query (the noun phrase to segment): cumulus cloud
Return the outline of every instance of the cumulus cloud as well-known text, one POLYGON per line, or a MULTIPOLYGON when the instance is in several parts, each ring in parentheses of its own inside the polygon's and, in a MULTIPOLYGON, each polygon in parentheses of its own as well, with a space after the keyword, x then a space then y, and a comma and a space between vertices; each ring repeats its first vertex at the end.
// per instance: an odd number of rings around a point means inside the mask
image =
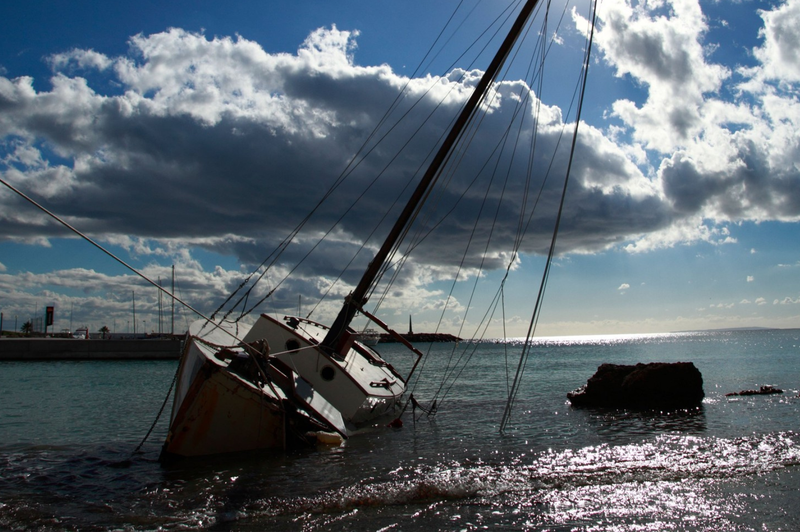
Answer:
MULTIPOLYGON (((353 63, 354 34, 334 28, 313 32, 296 54, 268 54, 257 43, 241 38, 210 38, 178 29, 131 38, 132 56, 111 58, 94 51, 73 50, 50 58, 55 69, 71 65, 115 72, 124 94, 108 97, 94 91, 85 79, 56 72, 49 92, 35 92, 30 78, 0 79, 4 112, 0 128, 8 143, 19 142, 14 167, 5 173, 13 181, 35 180, 40 190, 50 190, 68 215, 87 214, 88 229, 155 237, 219 233, 221 227, 238 234, 254 234, 260 226, 284 233, 298 217, 287 218, 282 210, 301 201, 308 209, 320 196, 313 193, 331 182, 406 80, 384 66, 364 68, 353 63), (72 163, 61 164, 41 158, 41 141, 72 163), (170 202, 155 200, 155 216, 142 217, 142 205, 154 203, 153 189, 170 202), (172 210, 182 212, 180 217, 158 215, 172 210)), ((796 176, 768 180, 769 164, 753 170, 746 163, 764 155, 753 134, 744 140, 723 127, 728 123, 767 126, 755 111, 712 97, 731 73, 707 60, 701 43, 706 27, 699 5, 689 0, 674 1, 670 17, 619 0, 603 6, 597 40, 603 58, 616 68, 618 75, 630 76, 649 87, 649 98, 641 108, 623 110, 633 102, 616 101, 615 111, 643 147, 672 154, 662 160, 657 180, 646 177, 629 157, 630 149, 588 125, 582 130, 562 238, 562 250, 601 249, 617 243, 643 241, 654 234, 669 246, 689 238, 715 240, 704 218, 747 217, 750 210, 759 219, 769 213, 796 218, 799 207, 790 199, 796 176)), ((455 104, 467 95, 472 76, 441 78, 436 91, 449 91, 455 104)), ((507 83, 498 89, 497 109, 512 105, 520 83, 507 83)), ((551 125, 552 135, 542 134, 545 142, 560 130, 558 111, 546 108, 544 124, 551 125)), ((411 79, 411 93, 429 90, 430 79, 411 79)), ((345 229, 357 235, 362 219, 345 229)), ((439 102, 431 97, 421 105, 432 106, 439 102)), ((768 48, 773 31, 764 33, 768 48)))
POLYGON ((622 283, 618 288, 618 290, 626 290, 630 288, 630 285, 627 283, 622 283))
MULTIPOLYGON (((440 77, 404 78, 386 65, 361 67, 355 59, 357 33, 330 28, 313 31, 295 53, 267 53, 260 44, 241 37, 209 37, 177 28, 130 38, 130 55, 112 58, 94 50, 72 50, 49 57, 54 72, 49 90, 36 90, 31 77, 0 78, 0 169, 4 179, 43 200, 50 209, 87 232, 143 256, 179 256, 189 248, 202 247, 255 265, 331 191, 329 203, 319 206, 283 259, 289 264, 315 249, 296 282, 317 291, 345 292, 355 275, 347 273, 339 285, 330 284, 365 241, 368 249, 350 265, 353 272, 367 263, 395 199, 407 197, 419 167, 478 79, 480 72, 457 69, 440 77), (337 179, 403 86, 407 90, 396 112, 408 116, 367 158, 357 160, 357 170, 340 184, 337 179), (428 127, 407 145, 408 134, 424 116, 432 115, 428 127), (118 89, 111 95, 89 82, 102 74, 118 89), (383 168, 404 145, 392 171, 383 168), (319 236, 328 233, 328 241, 317 246, 319 236)), ((596 36, 598 60, 645 89, 643 101, 619 100, 609 105, 617 124, 606 129, 582 123, 559 238, 559 253, 589 253, 616 247, 635 253, 699 240, 719 244, 736 242, 725 225, 733 221, 800 220, 799 105, 794 97, 797 59, 792 53, 800 0, 791 0, 763 13, 756 68, 735 71, 713 62, 705 42, 708 27, 697 0, 633 4, 626 0, 602 3, 596 36)), ((529 229, 520 251, 545 254, 560 193, 537 169, 527 187, 502 180, 489 170, 498 164, 491 154, 502 146, 508 129, 502 119, 516 114, 519 101, 531 102, 518 123, 519 138, 532 138, 531 108, 538 104, 534 91, 523 81, 500 82, 488 104, 479 142, 465 155, 449 189, 436 192, 419 225, 411 265, 400 277, 408 293, 434 281, 505 267, 515 256, 507 252, 521 223, 529 229), (471 222, 475 214, 496 225, 482 229, 471 222)), ((42 243, 65 232, 7 192, 0 194, 0 238, 42 243)), ((570 120, 558 106, 541 104, 534 167, 564 171, 567 151, 559 139, 570 120)), ((518 158, 507 164, 515 175, 526 175, 528 160, 518 158)), ((433 289, 423 296, 447 298, 433 289)))
MULTIPOLYGON (((415 144, 406 147, 398 169, 384 175, 383 168, 396 147, 406 142, 401 134, 381 147, 380 157, 360 162, 359 173, 338 189, 331 206, 323 206, 305 228, 310 235, 328 232, 347 204, 367 190, 365 198, 340 221, 335 233, 338 246, 356 248, 367 238, 394 198, 408 193, 409 179, 421 164, 431 146, 468 95, 481 72, 456 70, 441 78, 405 79, 386 66, 362 67, 353 63, 354 34, 333 28, 314 31, 295 54, 268 54, 257 43, 241 38, 212 38, 178 29, 131 38, 131 56, 110 58, 93 51, 74 50, 50 58, 53 68, 98 69, 115 76, 121 94, 107 95, 97 92, 84 77, 56 71, 49 91, 35 91, 32 78, 0 79, 0 133, 4 139, 4 179, 45 200, 50 208, 88 233, 113 241, 121 236, 199 242, 250 264, 288 233, 322 197, 404 84, 409 102, 421 97, 413 110, 408 102, 399 110, 417 117, 442 109, 415 144), (376 175, 382 178, 380 185, 370 185, 376 175), (233 233, 243 240, 224 240, 233 233)), ((670 224, 670 215, 653 185, 613 142, 596 129, 586 125, 578 146, 571 202, 564 217, 561 244, 562 251, 601 249, 670 224)), ((498 216, 491 249, 472 247, 468 267, 499 268, 509 263, 508 246, 515 238, 521 209, 531 231, 521 250, 538 253, 546 250, 559 189, 542 189, 537 216, 521 202, 527 193, 517 184, 505 184, 488 172, 462 179, 462 184, 439 197, 439 211, 427 215, 440 230, 416 243, 416 259, 446 277, 453 274, 451 257, 464 255, 464 238, 474 212, 482 212, 485 220, 498 216), (482 207, 484 197, 469 182, 488 187, 490 199, 503 198, 504 208, 482 207)), ((497 85, 484 126, 487 139, 462 162, 463 167, 481 168, 502 140, 506 126, 499 119, 511 113, 520 98, 536 99, 524 82, 510 81, 497 85)), ((2 237, 28 241, 64 234, 61 229, 23 207, 17 198, 4 194, 2 237)), ((547 169, 565 124, 558 108, 541 105, 538 166, 547 169)), ((552 173, 564 171, 565 147, 560 146, 552 173)), ((319 265, 343 252, 331 246, 329 258, 320 253, 319 265)), ((513 163, 523 173, 527 161, 520 158, 513 163)), ((542 174, 533 176, 533 188, 543 181, 542 174)), ((398 131, 416 128, 416 123, 398 127, 398 131)), ((522 129, 532 127, 527 117, 522 129)))
POLYGON ((754 281, 754 276, 747 276, 746 278, 746 282, 750 283, 754 281))
MULTIPOLYGON (((90 232, 162 238, 212 236, 224 234, 283 233, 314 205, 329 182, 373 124, 376 104, 388 98, 387 91, 396 92, 390 83, 381 83, 384 67, 362 69, 351 65, 345 73, 348 33, 334 30, 315 32, 296 56, 266 54, 257 44, 241 39, 212 39, 178 30, 131 40, 139 59, 119 58, 113 60, 119 81, 127 88, 121 96, 106 96, 96 93, 83 78, 55 74, 50 92, 35 92, 30 78, 0 79, 0 100, 4 111, 0 120, 0 131, 13 151, 6 158, 5 178, 45 196, 62 216, 81 218, 82 228, 90 232), (53 161, 41 161, 42 144, 61 156, 53 161), (364 96, 353 98, 350 85, 357 85, 364 96), (317 71, 323 62, 328 70, 317 71)), ((18 236, 24 229, 13 225, 2 236, 18 236)))
POLYGON ((69 52, 55 54, 49 57, 48 62, 55 71, 72 68, 81 69, 91 69, 104 70, 113 64, 112 60, 103 54, 90 50, 73 49, 69 52))
POLYGON ((723 66, 707 63, 700 39, 707 28, 699 3, 692 0, 676 0, 669 3, 670 16, 663 16, 664 4, 658 2, 634 5, 625 0, 617 0, 605 4, 599 16, 603 22, 597 35, 597 43, 611 65, 615 67, 618 76, 631 76, 648 87, 648 100, 640 107, 630 100, 620 100, 614 103, 614 113, 626 123, 634 126, 633 136, 648 148, 667 153, 684 144, 700 132, 704 124, 703 110, 705 93, 716 91, 729 73, 723 66))
POLYGON ((663 198, 676 212, 704 220, 727 221, 773 219, 796 222, 800 216, 800 172, 795 163, 800 153, 798 130, 800 108, 795 96, 798 62, 795 46, 800 2, 792 0, 760 13, 766 25, 760 34, 763 43, 753 53, 763 63, 751 69, 740 69, 743 80, 734 79, 732 70, 710 60, 713 47, 703 46, 708 27, 698 2, 691 0, 637 4, 624 0, 614 0, 601 8, 597 42, 605 60, 615 68, 618 76, 629 78, 647 88, 647 99, 641 104, 628 100, 617 100, 612 107, 614 115, 621 120, 635 142, 654 152, 663 154, 656 175, 663 198), (732 89, 739 93, 737 98, 722 97, 732 89), (777 81, 770 86, 764 80, 777 81))
POLYGON ((795 82, 800 81, 800 62, 797 57, 797 51, 800 47, 800 3, 795 0, 786 2, 773 10, 760 10, 759 13, 764 21, 764 27, 760 33, 764 41, 762 46, 754 50, 754 54, 762 63, 760 75, 765 79, 786 82, 795 82))

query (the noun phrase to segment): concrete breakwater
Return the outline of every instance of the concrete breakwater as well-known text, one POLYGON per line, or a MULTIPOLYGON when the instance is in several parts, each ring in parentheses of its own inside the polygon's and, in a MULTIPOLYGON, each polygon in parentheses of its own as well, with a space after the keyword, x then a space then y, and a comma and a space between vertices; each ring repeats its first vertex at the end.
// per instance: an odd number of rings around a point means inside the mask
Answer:
POLYGON ((180 356, 183 341, 175 339, 135 339, 91 340, 48 338, 5 338, 0 341, 0 361, 83 360, 177 360, 180 356))

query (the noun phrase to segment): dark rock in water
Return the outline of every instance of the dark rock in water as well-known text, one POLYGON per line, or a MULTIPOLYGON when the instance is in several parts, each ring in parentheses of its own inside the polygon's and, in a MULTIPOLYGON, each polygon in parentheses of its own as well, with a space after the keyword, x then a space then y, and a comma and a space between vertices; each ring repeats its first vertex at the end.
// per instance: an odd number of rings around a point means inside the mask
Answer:
POLYGON ((630 365, 602 364, 584 386, 566 395, 573 406, 681 409, 699 406, 704 396, 702 375, 692 362, 677 362, 675 363, 654 363, 630 365))
POLYGON ((777 388, 770 385, 764 385, 766 386, 761 386, 759 390, 745 390, 738 392, 727 393, 726 396, 738 396, 761 395, 776 394, 780 394, 784 393, 782 389, 777 388))

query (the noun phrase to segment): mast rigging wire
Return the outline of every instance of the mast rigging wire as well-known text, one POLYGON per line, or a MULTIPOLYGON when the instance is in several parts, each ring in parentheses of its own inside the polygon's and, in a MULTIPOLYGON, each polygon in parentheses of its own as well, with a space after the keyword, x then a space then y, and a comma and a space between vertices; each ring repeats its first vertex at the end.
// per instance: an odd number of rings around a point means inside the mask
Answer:
POLYGON ((519 392, 521 380, 530 352, 533 333, 538 322, 542 302, 555 250, 558 232, 564 205, 569 178, 577 142, 577 136, 584 99, 595 26, 596 26, 597 0, 592 0, 592 18, 590 26, 587 48, 585 54, 582 82, 577 111, 575 125, 564 184, 560 203, 544 273, 530 323, 528 331, 512 386, 500 424, 500 432, 503 433, 510 418, 513 405, 519 392))
MULTIPOLYGON (((531 178, 533 171, 533 154, 535 150, 537 135, 536 135, 538 119, 538 113, 533 116, 534 123, 533 128, 534 133, 531 140, 532 147, 529 151, 531 154, 528 161, 528 169, 526 183, 524 190, 524 196, 520 210, 520 223, 517 230, 517 235, 512 255, 507 267, 505 276, 501 282, 500 287, 493 303, 489 305, 489 309, 481 320, 476 328, 476 335, 472 338, 482 339, 487 331, 489 322, 493 317, 499 303, 504 310, 502 293, 505 282, 511 267, 516 259, 518 250, 521 245, 523 237, 535 211, 537 205, 545 186, 550 170, 547 171, 545 177, 539 190, 539 194, 536 199, 533 205, 533 209, 528 217, 528 224, 524 223, 528 200, 531 178), (498 296, 500 296, 500 300, 498 302, 498 296)), ((438 400, 440 404, 466 367, 475 351, 474 345, 471 353, 467 352, 470 350, 468 345, 453 366, 452 358, 455 354, 457 347, 455 345, 447 364, 447 368, 444 373, 440 387, 433 400, 438 400), (446 388, 442 388, 449 379, 450 383, 446 388), (444 393, 440 397, 439 395, 444 389, 444 393)), ((533 70, 533 66, 535 62, 535 57, 532 58, 528 66, 528 75, 533 76, 527 86, 533 86, 536 79, 539 79, 538 86, 541 88, 543 77, 543 67, 548 51, 553 45, 554 39, 550 39, 549 43, 543 38, 547 35, 546 30, 538 35, 541 46, 534 49, 541 49, 541 54, 538 69, 533 70)), ((522 88, 518 97, 520 102, 504 135, 502 136, 495 149, 496 152, 507 139, 514 122, 514 117, 529 104, 530 91, 527 91, 522 88)), ((512 146, 512 151, 511 160, 508 164, 508 170, 504 183, 507 184, 510 175, 510 171, 517 147, 518 147, 523 124, 520 121, 517 132, 517 140, 512 146)), ((471 306, 471 302, 477 288, 479 273, 477 273, 470 297, 470 302, 467 306, 467 313, 471 306)), ((556 27, 556 32, 560 27, 568 6, 565 5, 558 23, 556 27)), ((501 194, 501 198, 498 202, 498 207, 495 213, 495 224, 498 216, 503 194, 501 194)), ((451 295, 459 276, 457 272, 456 277, 451 285, 451 295)), ((443 322, 446 307, 440 315, 439 326, 443 322)), ((541 90, 538 90, 539 98, 537 98, 537 106, 541 105, 541 90)), ((414 247, 430 233, 413 244, 408 248, 414 247)), ((491 238, 491 232, 486 243, 486 249, 487 251, 491 238)), ((466 145, 457 148, 461 150, 466 150, 466 145)), ((462 317, 462 331, 465 321, 465 317, 462 317)), ((549 2, 545 12, 549 13, 549 2)), ((483 260, 479 271, 483 271, 483 260)), ((556 143, 556 149, 560 143, 560 141, 556 143)), ((402 260, 408 259, 406 254, 402 260)), ((488 164, 491 155, 485 163, 488 164)), ((553 158, 551 158, 551 168, 553 163, 553 158)), ((487 187, 486 195, 490 192, 487 187)), ((499 158, 495 165, 499 165, 499 158)), ((468 243, 467 249, 472 245, 468 243)), ((461 336, 461 330, 457 336, 461 336)), ((549 16, 545 14, 546 20, 549 16)), ((465 250, 465 257, 468 250, 465 250)), ((516 53, 520 53, 518 48, 516 53)), ((505 184, 502 189, 505 190, 505 184)), ((506 150, 502 149, 501 152, 506 150)))

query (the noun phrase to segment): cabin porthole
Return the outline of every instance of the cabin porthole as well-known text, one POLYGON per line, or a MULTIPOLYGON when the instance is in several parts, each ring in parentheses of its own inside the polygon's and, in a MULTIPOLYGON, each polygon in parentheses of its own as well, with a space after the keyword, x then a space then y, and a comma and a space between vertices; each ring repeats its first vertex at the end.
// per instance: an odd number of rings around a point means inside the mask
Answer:
POLYGON ((335 369, 331 366, 325 366, 321 369, 320 374, 321 378, 326 381, 332 381, 335 376, 335 369))
POLYGON ((286 350, 292 353, 296 353, 298 352, 300 348, 300 344, 298 340, 294 339, 290 339, 285 342, 285 344, 286 350))

